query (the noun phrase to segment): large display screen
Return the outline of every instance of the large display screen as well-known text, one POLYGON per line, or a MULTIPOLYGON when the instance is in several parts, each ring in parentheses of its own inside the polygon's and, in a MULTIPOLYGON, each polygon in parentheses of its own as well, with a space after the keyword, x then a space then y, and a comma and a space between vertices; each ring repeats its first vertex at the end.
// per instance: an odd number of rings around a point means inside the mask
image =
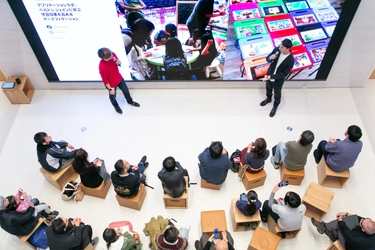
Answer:
POLYGON ((126 80, 160 81, 201 80, 209 81, 226 80, 258 80, 264 76, 269 65, 263 59, 268 54, 286 38, 292 39, 293 45, 291 50, 295 59, 295 66, 286 79, 291 80, 326 80, 347 31, 361 0, 201 0, 197 1, 187 0, 182 1, 128 0, 107 1, 103 0, 7 0, 10 5, 34 52, 46 76, 49 81, 100 81, 98 48, 106 47, 113 51, 121 61, 120 72, 126 80), (131 37, 139 31, 129 25, 129 17, 135 9, 140 15, 139 19, 145 19, 153 23, 155 28, 149 32, 149 37, 141 44, 135 44, 137 39, 131 37), (182 55, 167 54, 170 38, 174 32, 181 45, 176 50, 182 50, 182 55), (176 29, 171 33, 170 24, 174 24, 176 29), (136 54, 126 50, 135 50, 136 54), (178 63, 186 64, 183 68, 178 63), (176 76, 176 72, 181 71, 180 75, 176 76), (206 28, 201 26, 207 23, 206 28), (206 47, 209 53, 204 52, 206 47))

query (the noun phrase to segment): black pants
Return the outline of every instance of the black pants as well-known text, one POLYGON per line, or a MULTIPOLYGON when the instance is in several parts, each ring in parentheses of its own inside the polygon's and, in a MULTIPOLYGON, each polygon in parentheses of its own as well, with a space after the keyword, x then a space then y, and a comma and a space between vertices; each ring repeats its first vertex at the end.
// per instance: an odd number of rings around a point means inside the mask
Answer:
POLYGON ((323 155, 326 162, 327 161, 327 157, 328 153, 325 149, 325 147, 327 143, 327 141, 326 140, 322 140, 318 145, 317 149, 315 150, 313 156, 314 154, 315 162, 318 164, 320 161, 322 157, 323 155))
POLYGON ((76 250, 85 249, 91 242, 93 233, 92 231, 92 227, 89 225, 84 225, 82 222, 80 226, 81 227, 83 227, 83 229, 81 237, 81 241, 79 246, 75 248, 72 249, 76 250))
POLYGON ((277 223, 277 222, 279 218, 278 214, 274 213, 270 207, 268 205, 268 200, 266 200, 263 204, 262 208, 261 217, 266 218, 267 218, 269 214, 276 223, 277 223))
POLYGON ((272 90, 274 90, 274 107, 278 107, 279 103, 280 105, 281 96, 281 92, 284 81, 280 83, 271 82, 272 81, 268 81, 270 80, 266 81, 266 94, 267 98, 271 100, 272 96, 272 90))
POLYGON ((131 96, 130 95, 129 90, 126 84, 124 79, 122 79, 120 83, 114 88, 114 95, 109 94, 109 98, 112 104, 115 108, 119 106, 117 101, 116 98, 117 87, 120 88, 124 95, 125 99, 126 99, 128 104, 132 104, 133 102, 133 100, 131 96))

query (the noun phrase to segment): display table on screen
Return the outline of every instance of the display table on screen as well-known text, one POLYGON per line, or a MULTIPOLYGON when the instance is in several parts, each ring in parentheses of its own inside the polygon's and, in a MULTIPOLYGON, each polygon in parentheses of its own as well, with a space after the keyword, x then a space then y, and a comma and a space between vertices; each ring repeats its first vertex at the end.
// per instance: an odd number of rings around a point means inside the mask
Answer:
POLYGON ((20 84, 15 84, 15 87, 11 89, 3 89, 4 94, 5 94, 9 101, 13 104, 30 104, 35 90, 34 87, 26 76, 18 77, 9 77, 7 78, 7 82, 13 82, 17 81, 14 79, 19 78, 20 80, 20 84))

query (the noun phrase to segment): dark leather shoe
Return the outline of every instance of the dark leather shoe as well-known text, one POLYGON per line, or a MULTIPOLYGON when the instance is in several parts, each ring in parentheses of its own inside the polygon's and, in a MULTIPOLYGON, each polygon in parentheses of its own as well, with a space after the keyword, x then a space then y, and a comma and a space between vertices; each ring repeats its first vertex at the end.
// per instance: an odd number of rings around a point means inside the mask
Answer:
POLYGON ((270 117, 274 117, 276 113, 277 109, 277 107, 273 107, 269 115, 270 117))
POLYGON ((264 100, 260 103, 260 106, 264 106, 271 102, 271 99, 268 99, 268 98, 264 100))
POLYGON ((116 112, 120 114, 124 113, 123 112, 120 107, 115 107, 116 112))
POLYGON ((132 102, 134 103, 130 103, 130 105, 137 107, 140 107, 140 104, 136 102, 132 102))

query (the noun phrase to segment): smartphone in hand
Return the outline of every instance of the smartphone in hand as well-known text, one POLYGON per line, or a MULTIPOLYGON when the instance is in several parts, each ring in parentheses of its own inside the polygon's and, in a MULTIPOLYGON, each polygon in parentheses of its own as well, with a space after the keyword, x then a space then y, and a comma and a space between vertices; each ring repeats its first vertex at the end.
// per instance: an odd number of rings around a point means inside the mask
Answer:
POLYGON ((219 239, 219 235, 218 228, 215 228, 214 231, 214 237, 215 239, 219 239))
POLYGON ((279 187, 288 186, 288 181, 283 181, 278 184, 279 187))
POLYGON ((246 194, 242 193, 240 196, 240 200, 242 201, 246 201, 247 203, 248 200, 246 194))

